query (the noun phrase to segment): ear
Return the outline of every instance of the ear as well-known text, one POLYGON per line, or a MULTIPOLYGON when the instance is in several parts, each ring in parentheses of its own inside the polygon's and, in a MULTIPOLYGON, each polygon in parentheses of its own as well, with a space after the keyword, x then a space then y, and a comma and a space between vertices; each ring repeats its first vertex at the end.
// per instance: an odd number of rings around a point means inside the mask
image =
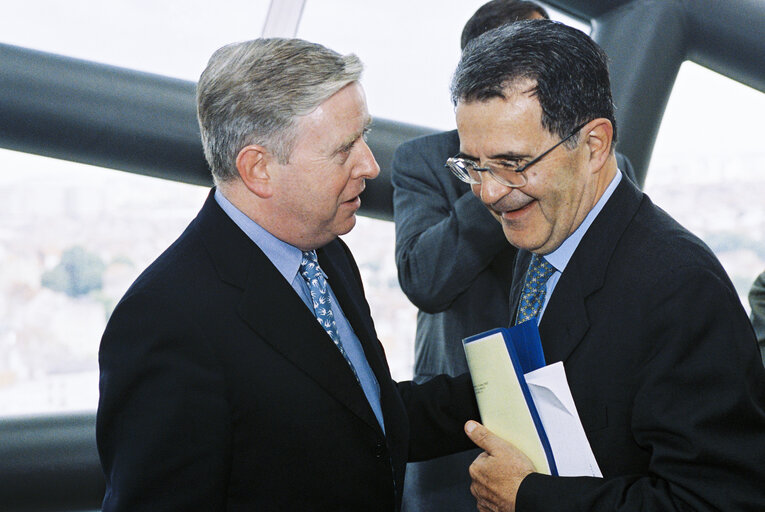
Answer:
POLYGON ((597 172, 604 166, 611 153, 611 149, 613 133, 613 127, 610 121, 604 118, 598 118, 591 121, 583 128, 582 133, 589 152, 589 158, 590 168, 597 172))
POLYGON ((248 189, 260 198, 269 198, 273 194, 273 190, 269 170, 269 162, 274 161, 272 156, 264 147, 257 145, 248 145, 241 149, 237 156, 236 163, 236 167, 243 182, 248 189))

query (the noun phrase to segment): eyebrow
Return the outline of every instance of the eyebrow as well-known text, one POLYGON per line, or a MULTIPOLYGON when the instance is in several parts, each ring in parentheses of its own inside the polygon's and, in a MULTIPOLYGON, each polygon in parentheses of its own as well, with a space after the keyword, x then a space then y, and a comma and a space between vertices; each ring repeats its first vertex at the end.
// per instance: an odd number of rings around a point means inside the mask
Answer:
MULTIPOLYGON (((524 154, 512 152, 504 152, 506 153, 495 154, 488 157, 488 160, 521 160, 531 158, 531 155, 524 154)), ((457 154, 457 158, 462 158, 467 160, 478 161, 479 159, 475 157, 462 152, 457 154)))

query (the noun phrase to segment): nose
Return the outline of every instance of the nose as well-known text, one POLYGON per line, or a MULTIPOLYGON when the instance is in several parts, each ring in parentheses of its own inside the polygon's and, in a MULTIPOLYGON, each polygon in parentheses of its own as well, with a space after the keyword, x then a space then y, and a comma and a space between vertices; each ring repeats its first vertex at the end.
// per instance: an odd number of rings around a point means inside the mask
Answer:
POLYGON ((510 192, 512 188, 498 182, 491 174, 487 172, 482 177, 480 188, 480 193, 479 197, 484 204, 490 205, 495 203, 510 192))
POLYGON ((361 139, 357 144, 358 148, 358 160, 354 170, 357 177, 368 179, 375 179, 379 174, 380 168, 371 150, 365 140, 361 139))

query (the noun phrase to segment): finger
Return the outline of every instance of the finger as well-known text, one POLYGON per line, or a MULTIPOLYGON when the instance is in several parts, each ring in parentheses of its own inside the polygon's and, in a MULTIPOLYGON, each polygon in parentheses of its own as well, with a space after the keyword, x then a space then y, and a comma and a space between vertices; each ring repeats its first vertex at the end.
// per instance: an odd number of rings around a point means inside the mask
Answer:
POLYGON ((477 512, 497 512, 499 509, 492 503, 488 501, 481 499, 477 499, 477 512))
POLYGON ((471 464, 468 469, 469 475, 474 482, 476 482, 482 477, 483 469, 486 463, 489 456, 486 452, 482 452, 471 464))
POLYGON ((493 509, 490 508, 486 505, 482 503, 478 503, 480 504, 477 504, 477 511, 480 512, 493 512, 493 509))
POLYGON ((490 455, 497 451, 508 443, 506 442, 494 434, 480 423, 470 420, 465 425, 465 431, 473 443, 484 450, 490 455))

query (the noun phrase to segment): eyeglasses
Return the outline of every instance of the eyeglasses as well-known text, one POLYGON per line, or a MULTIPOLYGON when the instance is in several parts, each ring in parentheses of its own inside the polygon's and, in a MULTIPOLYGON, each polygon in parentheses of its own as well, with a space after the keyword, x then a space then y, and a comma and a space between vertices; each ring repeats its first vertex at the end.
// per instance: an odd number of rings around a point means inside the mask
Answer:
POLYGON ((579 132, 589 121, 587 121, 574 129, 570 134, 548 149, 522 166, 518 166, 510 162, 487 162, 485 167, 479 167, 476 161, 455 156, 447 159, 445 166, 449 168, 453 174, 463 182, 473 185, 478 185, 482 183, 482 173, 487 172, 499 183, 507 187, 516 188, 525 186, 528 180, 523 172, 579 132))

